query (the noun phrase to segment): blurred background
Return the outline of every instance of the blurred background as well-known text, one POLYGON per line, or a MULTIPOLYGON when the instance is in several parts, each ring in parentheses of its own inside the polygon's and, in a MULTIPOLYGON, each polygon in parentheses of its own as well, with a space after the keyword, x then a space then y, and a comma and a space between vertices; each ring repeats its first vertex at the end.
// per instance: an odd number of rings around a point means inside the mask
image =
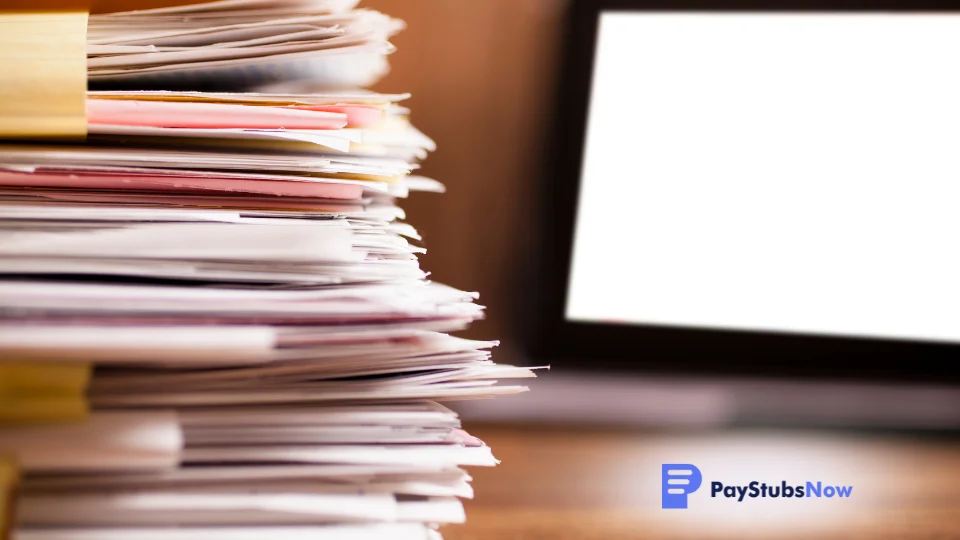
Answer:
POLYGON ((408 102, 415 125, 438 143, 438 149, 423 163, 422 174, 445 182, 448 192, 441 197, 417 196, 405 201, 408 219, 423 233, 428 251, 422 263, 434 279, 464 290, 481 292, 481 303, 488 307, 488 318, 471 326, 464 336, 480 339, 501 339, 497 361, 516 362, 519 316, 531 250, 535 247, 544 146, 554 101, 565 2, 561 0, 486 0, 482 2, 465 2, 378 0, 363 4, 406 21, 409 28, 391 39, 399 50, 390 57, 391 71, 374 89, 385 92, 411 92, 408 102))
MULTIPOLYGON (((803 423, 897 427, 956 428, 960 422, 960 398, 952 384, 937 384, 937 376, 918 376, 923 384, 906 387, 895 384, 902 371, 874 380, 870 364, 848 370, 842 380, 830 381, 831 369, 813 370, 814 377, 739 377, 732 371, 715 376, 682 363, 652 372, 633 372, 628 360, 610 372, 589 358, 529 358, 530 319, 542 317, 534 303, 541 281, 556 276, 538 275, 537 257, 558 232, 540 229, 545 205, 553 205, 550 172, 546 171, 555 134, 551 132, 560 89, 567 15, 573 4, 563 0, 488 0, 483 2, 372 0, 363 4, 406 21, 407 28, 392 39, 398 50, 390 56, 391 71, 375 88, 384 92, 409 92, 414 125, 436 141, 439 148, 422 163, 422 174, 442 181, 448 189, 444 196, 418 195, 405 201, 409 221, 424 235, 427 251, 422 264, 435 280, 468 291, 478 291, 488 316, 462 334, 466 337, 502 341, 495 353, 498 362, 528 365, 539 362, 553 365, 554 371, 533 383, 544 391, 521 396, 523 408, 503 400, 464 407, 464 415, 483 418, 546 421, 629 422, 647 425, 715 425, 746 418, 751 423, 803 423), (642 401, 643 407, 622 406, 642 401)), ((784 371, 782 364, 768 373, 784 371)))
MULTIPOLYGON (((791 538, 960 538, 960 483, 945 478, 960 478, 960 396, 948 382, 901 385, 897 381, 817 380, 759 377, 741 378, 590 371, 553 362, 553 370, 532 382, 530 394, 459 408, 472 432, 489 442, 504 463, 496 469, 476 471, 477 502, 468 504, 469 524, 443 531, 454 538, 791 538), (858 497, 848 505, 774 504, 750 507, 701 498, 696 520, 659 509, 660 463, 671 462, 712 464, 731 479, 790 475, 829 476, 856 484, 858 497)), ((545 157, 556 96, 567 2, 560 0, 369 0, 363 4, 404 20, 409 28, 392 39, 399 49, 391 58, 391 72, 375 89, 386 92, 410 92, 413 123, 438 143, 438 150, 426 160, 421 173, 447 184, 445 196, 419 195, 405 203, 409 220, 423 233, 428 251, 422 264, 438 281, 481 294, 488 318, 470 327, 466 337, 502 340, 494 355, 499 363, 530 364, 521 344, 531 280, 530 261, 537 248, 545 157)))

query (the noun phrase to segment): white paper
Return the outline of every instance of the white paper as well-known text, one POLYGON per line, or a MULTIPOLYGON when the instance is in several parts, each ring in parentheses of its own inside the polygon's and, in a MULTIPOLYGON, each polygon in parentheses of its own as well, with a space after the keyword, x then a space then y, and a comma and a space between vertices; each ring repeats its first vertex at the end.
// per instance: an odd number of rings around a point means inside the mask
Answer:
POLYGON ((183 444, 183 436, 175 414, 169 411, 103 412, 95 413, 81 421, 59 424, 20 426, 7 426, 0 430, 0 452, 15 455, 21 468, 28 472, 77 471, 128 471, 168 469, 179 466, 183 444))
POLYGON ((352 249, 350 232, 343 228, 317 227, 311 228, 276 226, 247 227, 209 223, 185 224, 171 223, 167 224, 140 224, 119 229, 72 232, 42 232, 10 233, 0 243, 0 256, 124 257, 154 259, 234 260, 327 261, 349 262, 360 259, 352 249))

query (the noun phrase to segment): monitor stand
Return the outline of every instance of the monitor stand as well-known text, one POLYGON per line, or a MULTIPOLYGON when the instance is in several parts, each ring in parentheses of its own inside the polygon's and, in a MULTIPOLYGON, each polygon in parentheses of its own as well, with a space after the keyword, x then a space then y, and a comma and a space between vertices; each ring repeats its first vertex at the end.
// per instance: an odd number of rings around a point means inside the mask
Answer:
POLYGON ((772 378, 702 378, 637 374, 615 376, 590 372, 557 372, 541 371, 539 377, 528 382, 532 391, 509 400, 485 400, 453 404, 461 416, 472 421, 509 422, 662 428, 717 428, 746 426, 818 427, 937 431, 960 431, 960 387, 947 385, 812 381, 800 381, 772 378))

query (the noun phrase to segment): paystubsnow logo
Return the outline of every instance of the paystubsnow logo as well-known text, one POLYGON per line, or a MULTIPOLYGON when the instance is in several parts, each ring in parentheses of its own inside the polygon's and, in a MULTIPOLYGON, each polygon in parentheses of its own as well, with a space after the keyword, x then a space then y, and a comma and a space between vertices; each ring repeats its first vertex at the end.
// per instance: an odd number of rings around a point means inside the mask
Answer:
POLYGON ((696 466, 688 464, 662 464, 662 508, 687 508, 687 496, 699 489, 702 482, 702 474, 696 466))
MULTIPOLYGON (((726 485, 718 481, 710 481, 710 497, 715 498, 720 496, 742 502, 747 498, 850 498, 854 486, 824 485, 822 481, 813 482, 808 481, 801 485, 788 484, 784 479, 778 483, 773 484, 757 481, 752 481, 745 485, 726 485)), ((693 464, 662 464, 662 509, 684 509, 688 507, 688 496, 698 490, 703 482, 702 472, 693 464)))

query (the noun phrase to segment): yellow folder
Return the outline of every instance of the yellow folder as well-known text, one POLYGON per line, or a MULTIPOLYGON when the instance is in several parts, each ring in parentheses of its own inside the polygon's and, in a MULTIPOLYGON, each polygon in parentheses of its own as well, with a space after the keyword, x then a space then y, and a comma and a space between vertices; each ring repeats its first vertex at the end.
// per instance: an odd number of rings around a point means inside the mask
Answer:
POLYGON ((86 390, 91 376, 91 365, 78 363, 64 364, 56 363, 5 362, 0 364, 0 425, 77 420, 84 418, 88 415, 89 409, 86 397, 86 390))

